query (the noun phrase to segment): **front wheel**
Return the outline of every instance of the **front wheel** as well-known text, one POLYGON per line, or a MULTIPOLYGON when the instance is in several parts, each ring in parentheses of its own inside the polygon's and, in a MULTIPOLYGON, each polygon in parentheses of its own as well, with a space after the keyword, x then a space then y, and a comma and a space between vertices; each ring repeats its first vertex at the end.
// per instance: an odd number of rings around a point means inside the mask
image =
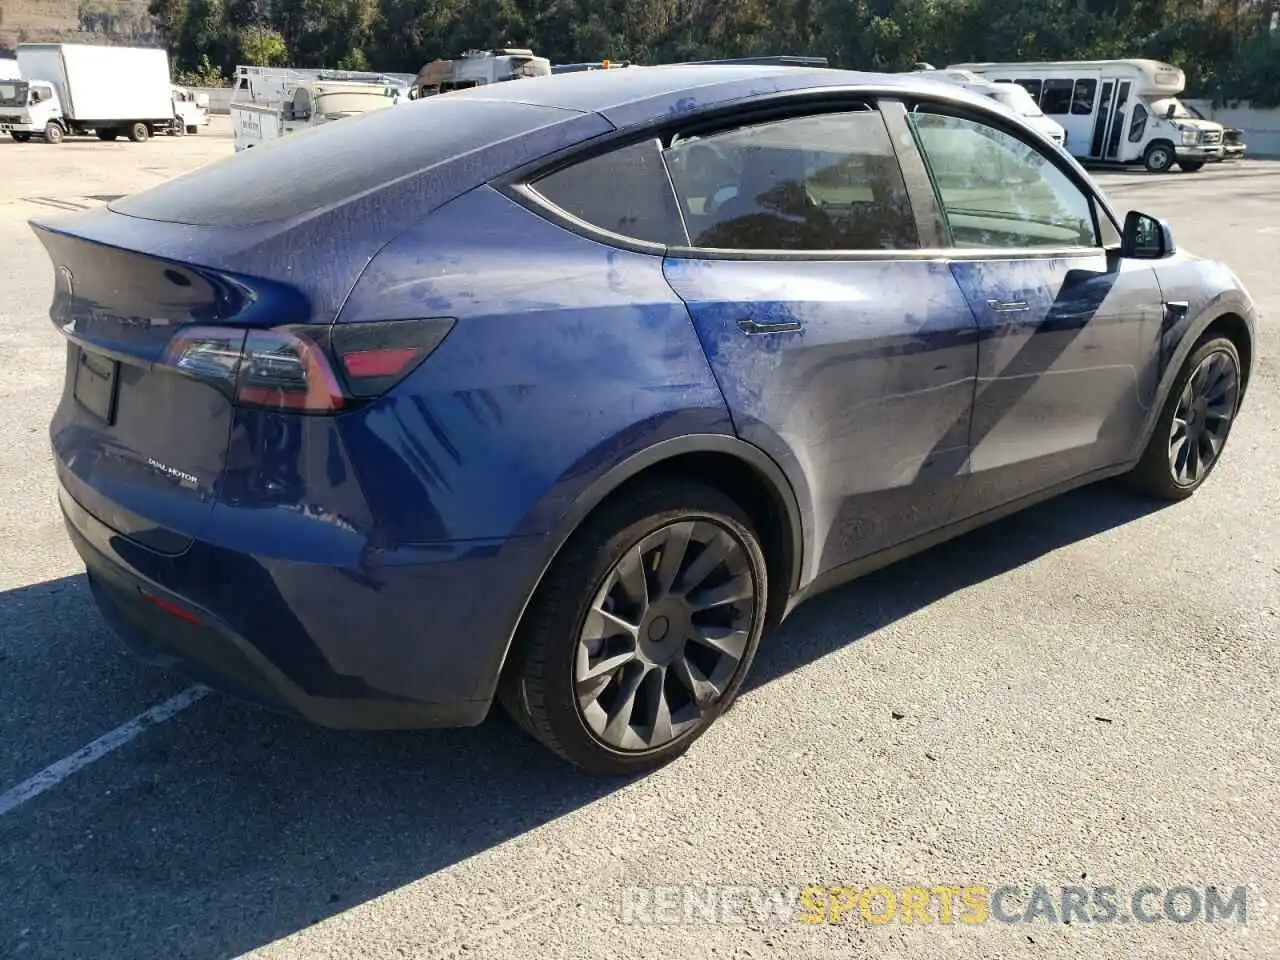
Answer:
POLYGON ((591 773, 621 775, 653 769, 681 755, 733 702, 752 663, 763 628, 768 585, 765 558, 748 517, 734 501, 710 486, 666 478, 602 508, 570 540, 548 572, 521 625, 499 692, 504 704, 522 726, 559 755, 591 773))
POLYGON ((1157 499, 1175 501, 1190 497, 1205 481, 1219 460, 1238 410, 1242 378, 1239 354, 1231 339, 1219 336, 1208 340, 1192 351, 1172 387, 1144 453, 1128 479, 1139 491, 1157 499))
POLYGON ((1183 172, 1190 173, 1197 172, 1203 168, 1205 164, 1203 161, 1179 161, 1178 166, 1183 172))
POLYGON ((63 142, 64 138, 64 131, 60 124, 52 121, 46 125, 44 132, 44 139, 51 144, 59 144, 63 142))
POLYGON ((1173 147, 1169 144, 1161 142, 1150 144, 1145 153, 1143 161, 1146 169, 1153 173, 1164 173, 1170 170, 1176 159, 1173 147))

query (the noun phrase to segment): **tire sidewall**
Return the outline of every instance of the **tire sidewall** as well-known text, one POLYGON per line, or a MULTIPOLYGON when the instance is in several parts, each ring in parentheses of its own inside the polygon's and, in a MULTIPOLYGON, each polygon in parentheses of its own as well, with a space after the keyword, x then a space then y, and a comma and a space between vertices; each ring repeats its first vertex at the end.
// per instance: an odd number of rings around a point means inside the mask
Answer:
POLYGON ((767 567, 763 552, 746 516, 732 501, 709 489, 705 492, 716 496, 698 498, 700 502, 684 507, 674 507, 636 519, 612 536, 597 553, 574 606, 555 617, 554 633, 546 653, 546 687, 547 719, 557 740, 573 757, 593 756, 593 767, 601 771, 621 773, 651 769, 663 765, 684 753, 733 703, 751 669, 763 630, 768 592, 767 567), (587 725, 577 705, 574 678, 577 645, 591 604, 612 568, 643 538, 673 522, 707 520, 727 530, 745 549, 756 583, 750 636, 737 672, 719 701, 706 709, 700 723, 664 746, 645 752, 619 751, 600 741, 587 725))
MULTIPOLYGON (((1223 448, 1195 482, 1189 485, 1180 484, 1175 479, 1168 452, 1173 419, 1182 393, 1195 371, 1209 355, 1219 352, 1227 352, 1234 362, 1238 381, 1243 374, 1239 353, 1233 342, 1228 337, 1216 336, 1202 343, 1191 352, 1171 388, 1148 449, 1148 458, 1159 456, 1159 466, 1170 496, 1180 499, 1188 497, 1202 486, 1220 463, 1234 429, 1235 417, 1240 407, 1242 383, 1238 384, 1236 402, 1227 436, 1223 442, 1223 448)), ((1155 463, 1148 463, 1147 468, 1154 471, 1155 463)))
POLYGON ((1148 171, 1155 173, 1166 173, 1173 167, 1175 160, 1175 153, 1172 147, 1164 143, 1155 143, 1149 147, 1144 158, 1144 164, 1148 171), (1161 165, 1157 165, 1153 162, 1162 153, 1167 160, 1161 165))
POLYGON ((64 138, 64 132, 58 124, 52 122, 46 125, 45 132, 45 137, 46 141, 52 144, 57 144, 62 142, 64 138))

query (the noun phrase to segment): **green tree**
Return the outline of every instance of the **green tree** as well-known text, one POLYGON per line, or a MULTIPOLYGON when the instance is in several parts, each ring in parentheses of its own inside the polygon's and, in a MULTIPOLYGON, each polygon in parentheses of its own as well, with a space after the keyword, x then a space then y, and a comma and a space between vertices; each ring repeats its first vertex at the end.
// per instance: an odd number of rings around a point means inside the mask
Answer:
POLYGON ((242 29, 239 35, 239 62, 246 65, 270 67, 284 65, 288 60, 289 53, 283 38, 276 31, 260 26, 249 26, 242 29))

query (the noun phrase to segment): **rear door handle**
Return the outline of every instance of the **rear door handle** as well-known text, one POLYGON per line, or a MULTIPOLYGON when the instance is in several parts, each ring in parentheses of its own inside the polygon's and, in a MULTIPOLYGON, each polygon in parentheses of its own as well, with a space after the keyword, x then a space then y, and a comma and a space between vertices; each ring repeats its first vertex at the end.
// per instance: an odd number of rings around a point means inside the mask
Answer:
POLYGON ((737 321, 737 325, 745 334, 752 335, 792 332, 801 330, 803 324, 798 320, 790 320, 767 322, 758 321, 748 318, 744 318, 737 321))
POLYGON ((993 311, 1002 313, 1015 312, 1025 312, 1030 308, 1026 300, 1007 300, 990 299, 986 302, 993 311))

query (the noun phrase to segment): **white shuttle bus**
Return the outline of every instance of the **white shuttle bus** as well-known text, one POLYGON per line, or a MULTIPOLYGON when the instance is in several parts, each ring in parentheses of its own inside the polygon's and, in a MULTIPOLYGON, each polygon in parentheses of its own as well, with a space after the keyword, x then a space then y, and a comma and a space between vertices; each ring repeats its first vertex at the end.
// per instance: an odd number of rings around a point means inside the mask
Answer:
POLYGON ((1066 133, 1066 149, 1081 162, 1143 164, 1150 172, 1167 172, 1176 164, 1187 173, 1201 169, 1206 163, 1225 159, 1223 125, 1200 118, 1176 98, 1186 88, 1184 71, 1172 65, 1153 60, 1133 59, 1129 60, 957 64, 947 69, 969 71, 997 83, 1012 83, 1021 86, 1034 98, 1045 115, 1061 124, 1066 133))

